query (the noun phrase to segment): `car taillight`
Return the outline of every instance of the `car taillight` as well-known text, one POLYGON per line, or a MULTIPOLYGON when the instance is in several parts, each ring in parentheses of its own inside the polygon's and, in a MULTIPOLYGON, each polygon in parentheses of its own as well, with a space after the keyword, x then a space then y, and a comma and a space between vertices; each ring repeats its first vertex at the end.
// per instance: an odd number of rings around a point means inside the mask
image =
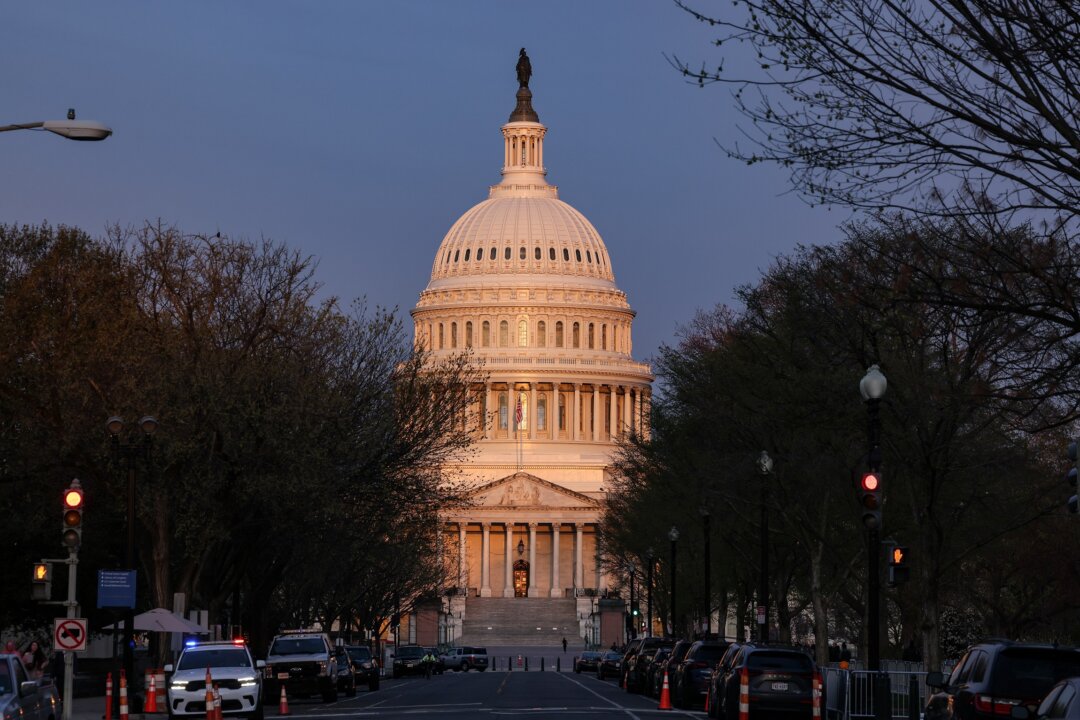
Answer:
POLYGON ((980 694, 975 696, 974 704, 976 711, 991 714, 1005 716, 1011 716, 1012 708, 1015 706, 1020 705, 1022 701, 1017 699, 997 698, 987 695, 980 694))

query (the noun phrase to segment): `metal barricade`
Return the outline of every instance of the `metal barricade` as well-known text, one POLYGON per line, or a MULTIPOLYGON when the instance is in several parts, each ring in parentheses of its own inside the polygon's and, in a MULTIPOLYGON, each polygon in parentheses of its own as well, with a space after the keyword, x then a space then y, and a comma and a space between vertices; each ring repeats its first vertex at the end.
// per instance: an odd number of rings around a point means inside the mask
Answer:
MULTIPOLYGON (((849 670, 826 666, 823 670, 825 717, 834 720, 870 720, 874 719, 875 697, 875 673, 867 670, 849 670)), ((882 699, 888 703, 889 717, 895 720, 919 720, 927 699, 927 690, 924 671, 882 670, 881 674, 887 679, 888 697, 882 699)))

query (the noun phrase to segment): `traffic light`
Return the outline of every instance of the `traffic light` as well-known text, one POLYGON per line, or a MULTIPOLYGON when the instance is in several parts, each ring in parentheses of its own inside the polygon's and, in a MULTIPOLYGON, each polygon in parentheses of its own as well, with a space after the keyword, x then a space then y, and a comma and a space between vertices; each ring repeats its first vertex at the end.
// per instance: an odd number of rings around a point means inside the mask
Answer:
MULTIPOLYGON (((1078 485, 1078 469, 1077 465, 1078 455, 1078 440, 1072 440, 1068 446, 1068 457, 1071 463, 1068 471, 1066 475, 1066 480, 1075 491, 1078 485)), ((1078 506, 1078 495, 1074 493, 1067 501, 1067 509, 1070 514, 1077 514, 1080 510, 1078 506)))
POLYGON ((889 550, 888 567, 889 571, 888 576, 888 581, 890 586, 894 586, 900 583, 906 582, 910 576, 910 569, 908 565, 908 548, 897 545, 892 545, 889 550))
POLYGON ((47 600, 51 599, 52 567, 50 563, 43 562, 33 564, 32 579, 32 599, 37 600, 47 600))
POLYGON ((881 512, 882 507, 881 486, 880 472, 869 472, 863 474, 860 480, 859 499, 862 510, 862 522, 868 529, 880 529, 882 517, 881 512))
POLYGON ((633 605, 631 611, 632 615, 636 618, 640 615, 640 611, 639 607, 637 604, 633 605))
POLYGON ((81 484, 78 479, 74 479, 63 494, 63 510, 62 545, 70 549, 78 549, 81 543, 83 507, 83 492, 81 488, 81 484))

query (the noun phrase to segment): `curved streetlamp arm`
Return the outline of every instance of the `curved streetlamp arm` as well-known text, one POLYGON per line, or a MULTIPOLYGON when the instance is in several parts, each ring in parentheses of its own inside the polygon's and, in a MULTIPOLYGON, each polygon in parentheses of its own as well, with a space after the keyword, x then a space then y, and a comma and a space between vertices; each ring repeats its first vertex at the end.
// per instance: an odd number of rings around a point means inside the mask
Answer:
POLYGON ((95 141, 104 140, 112 134, 112 130, 103 124, 94 121, 90 121, 69 119, 69 120, 42 121, 27 123, 22 123, 0 126, 0 132, 17 130, 36 129, 43 129, 71 140, 86 141, 95 141))
POLYGON ((11 124, 13 125, 0 126, 0 132, 17 130, 42 128, 44 126, 44 122, 33 122, 34 123, 11 124))

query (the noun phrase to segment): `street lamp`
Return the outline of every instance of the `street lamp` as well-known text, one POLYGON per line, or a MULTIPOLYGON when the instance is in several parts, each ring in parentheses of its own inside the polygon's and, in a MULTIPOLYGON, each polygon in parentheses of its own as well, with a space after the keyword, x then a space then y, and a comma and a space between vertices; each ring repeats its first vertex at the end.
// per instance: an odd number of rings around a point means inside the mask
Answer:
POLYGON ((648 563, 647 572, 647 609, 646 636, 651 635, 652 629, 652 601, 653 579, 653 572, 655 560, 655 554, 651 545, 646 551, 646 558, 648 563))
POLYGON ((112 130, 103 124, 94 121, 76 120, 74 109, 69 109, 66 120, 39 121, 27 123, 22 123, 0 126, 0 132, 28 129, 36 129, 45 130, 72 140, 85 141, 95 141, 104 140, 112 134, 112 130))
POLYGON ((759 642, 768 643, 768 580, 769 574, 768 531, 768 507, 769 485, 768 478, 773 468, 773 460, 764 449, 758 457, 758 471, 761 476, 761 500, 760 543, 761 561, 760 565, 758 622, 759 626, 759 642))
POLYGON ((677 543, 679 536, 678 528, 673 525, 669 531, 668 535, 670 542, 671 565, 670 570, 671 575, 670 586, 670 603, 671 607, 670 612, 672 637, 676 636, 676 575, 677 543))
MULTIPOLYGON (((120 435, 125 426, 124 420, 116 415, 107 420, 106 427, 110 435, 113 460, 118 466, 122 458, 126 461, 127 475, 127 534, 125 559, 127 569, 138 577, 135 558, 135 539, 136 460, 141 454, 148 469, 151 459, 152 437, 158 426, 157 420, 150 416, 145 416, 138 421, 142 435, 141 442, 120 443, 120 435)), ((134 604, 125 610, 123 662, 124 671, 129 682, 134 682, 133 652, 134 640, 134 604)))
POLYGON ((635 614, 635 569, 632 563, 628 562, 625 568, 629 581, 629 609, 630 629, 628 641, 634 639, 637 634, 637 618, 635 614))
POLYGON ((699 511, 702 516, 703 525, 704 547, 704 576, 706 627, 706 639, 712 634, 711 618, 711 571, 710 548, 710 512, 706 506, 703 504, 699 511))
MULTIPOLYGON (((879 562, 881 522, 868 522, 867 527, 867 545, 868 571, 867 590, 868 594, 867 631, 868 649, 867 669, 877 674, 874 680, 874 717, 884 718, 889 711, 886 699, 888 677, 880 673, 880 576, 879 562)), ((860 393, 867 407, 868 419, 867 429, 868 441, 867 466, 869 471, 880 479, 880 467, 882 456, 880 445, 880 401, 887 388, 887 380, 876 363, 869 368, 859 384, 860 393)))

